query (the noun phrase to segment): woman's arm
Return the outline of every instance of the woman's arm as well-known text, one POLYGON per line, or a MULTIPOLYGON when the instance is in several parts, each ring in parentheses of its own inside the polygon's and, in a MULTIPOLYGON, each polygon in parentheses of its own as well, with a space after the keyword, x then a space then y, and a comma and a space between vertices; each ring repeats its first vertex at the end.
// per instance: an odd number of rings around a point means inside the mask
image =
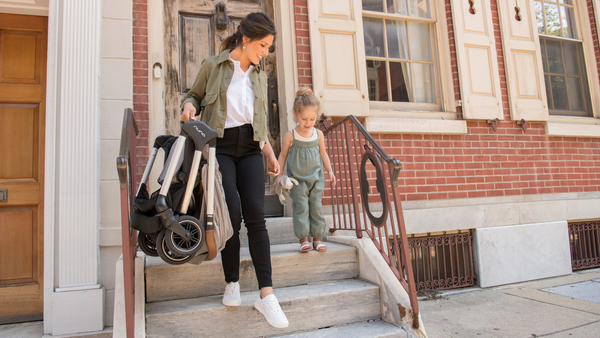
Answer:
POLYGON ((336 178, 334 174, 330 160, 325 147, 324 140, 324 135, 322 131, 318 130, 319 136, 319 149, 322 160, 323 161, 323 165, 329 176, 330 182, 331 180, 332 187, 335 187, 336 183, 336 178))
POLYGON ((276 176, 280 174, 280 167, 279 162, 278 162, 271 145, 269 141, 267 140, 262 150, 265 155, 267 159, 268 170, 268 174, 272 176, 276 176))
POLYGON ((184 122, 191 121, 195 120, 195 116, 199 108, 200 100, 204 97, 209 74, 213 66, 208 63, 205 58, 202 62, 194 83, 187 96, 184 100, 181 109, 182 110, 181 119, 184 122))

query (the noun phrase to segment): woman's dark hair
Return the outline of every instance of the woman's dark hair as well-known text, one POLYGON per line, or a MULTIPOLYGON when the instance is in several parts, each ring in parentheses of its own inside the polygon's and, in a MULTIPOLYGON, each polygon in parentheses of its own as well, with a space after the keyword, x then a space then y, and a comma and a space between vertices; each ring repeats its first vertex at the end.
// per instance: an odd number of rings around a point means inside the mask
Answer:
POLYGON ((241 22, 236 32, 232 35, 226 38, 221 45, 221 52, 227 49, 232 50, 234 49, 243 43, 243 36, 250 38, 250 41, 262 39, 267 36, 276 34, 275 26, 271 18, 264 13, 256 12, 247 15, 241 22))

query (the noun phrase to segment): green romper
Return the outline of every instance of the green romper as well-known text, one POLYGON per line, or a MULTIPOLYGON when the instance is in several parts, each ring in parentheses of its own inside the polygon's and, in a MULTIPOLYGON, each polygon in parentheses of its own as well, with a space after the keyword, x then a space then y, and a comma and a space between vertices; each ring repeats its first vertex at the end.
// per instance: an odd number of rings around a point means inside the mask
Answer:
POLYGON ((294 185, 290 191, 290 196, 293 201, 293 223, 295 235, 300 239, 306 238, 309 234, 314 238, 322 238, 325 234, 327 229, 325 220, 322 211, 322 196, 324 188, 324 177, 322 159, 319 150, 319 140, 317 130, 317 138, 310 141, 303 141, 296 139, 294 130, 291 131, 294 137, 287 159, 287 173, 288 177, 296 179, 300 184, 294 185))

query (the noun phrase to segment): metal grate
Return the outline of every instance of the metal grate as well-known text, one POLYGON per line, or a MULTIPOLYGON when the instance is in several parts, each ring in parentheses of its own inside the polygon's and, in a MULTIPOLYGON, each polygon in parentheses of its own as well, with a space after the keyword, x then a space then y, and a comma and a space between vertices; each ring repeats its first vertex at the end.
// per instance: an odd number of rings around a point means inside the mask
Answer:
POLYGON ((451 289, 465 287, 474 285, 476 278, 473 266, 472 245, 472 236, 470 231, 466 232, 441 235, 409 238, 408 241, 415 282, 417 290, 430 289, 451 289))
POLYGON ((577 222, 569 223, 569 228, 570 244, 572 268, 574 270, 578 270, 599 267, 600 265, 600 220, 595 221, 577 222))

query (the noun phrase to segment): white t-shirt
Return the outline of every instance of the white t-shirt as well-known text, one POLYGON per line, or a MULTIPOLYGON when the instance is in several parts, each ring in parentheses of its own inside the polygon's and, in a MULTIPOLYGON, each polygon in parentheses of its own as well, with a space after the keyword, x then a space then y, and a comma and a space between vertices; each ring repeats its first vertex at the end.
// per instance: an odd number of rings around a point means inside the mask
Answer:
POLYGON ((255 98, 250 78, 250 74, 254 66, 250 65, 249 69, 245 72, 241 69, 239 61, 234 60, 230 58, 233 62, 234 66, 234 73, 227 91, 227 114, 224 129, 231 128, 247 124, 253 124, 254 103, 255 98))
POLYGON ((311 141, 317 139, 318 137, 317 129, 313 127, 312 130, 312 134, 308 137, 304 137, 300 135, 296 130, 294 137, 300 141, 311 141))

